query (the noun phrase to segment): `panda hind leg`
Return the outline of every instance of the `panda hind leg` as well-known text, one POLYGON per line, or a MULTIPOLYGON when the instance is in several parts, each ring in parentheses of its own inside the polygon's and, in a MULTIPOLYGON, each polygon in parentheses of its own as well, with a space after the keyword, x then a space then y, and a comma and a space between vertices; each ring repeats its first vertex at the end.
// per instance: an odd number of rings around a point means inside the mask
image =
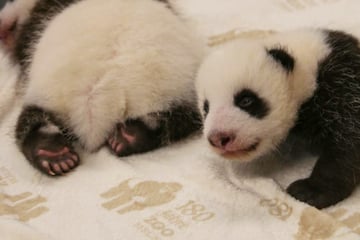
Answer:
POLYGON ((63 175, 78 166, 80 160, 78 154, 74 151, 73 144, 74 138, 70 137, 62 131, 60 129, 59 119, 55 119, 54 115, 37 107, 32 106, 30 107, 26 107, 19 116, 16 128, 16 136, 19 147, 27 159, 31 164, 42 172, 52 176, 63 175))
POLYGON ((157 131, 149 128, 142 120, 138 119, 131 119, 123 123, 117 123, 111 135, 108 139, 107 144, 109 148, 115 155, 120 156, 127 156, 136 153, 145 152, 155 148, 160 145, 159 139, 157 137, 157 131))
POLYGON ((118 123, 111 134, 106 143, 111 152, 120 157, 138 153, 146 152, 182 139, 188 136, 202 127, 200 115, 195 107, 189 106, 177 106, 168 111, 153 113, 151 113, 141 118, 135 119, 129 119, 123 123, 118 123))

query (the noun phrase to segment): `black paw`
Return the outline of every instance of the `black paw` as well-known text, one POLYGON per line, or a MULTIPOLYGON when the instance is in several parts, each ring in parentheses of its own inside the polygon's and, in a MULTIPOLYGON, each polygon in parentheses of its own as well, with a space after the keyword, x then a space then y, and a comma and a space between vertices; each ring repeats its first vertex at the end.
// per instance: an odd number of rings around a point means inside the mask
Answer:
POLYGON ((341 190, 337 191, 333 189, 325 188, 314 182, 309 179, 302 179, 294 182, 287 188, 287 192, 296 199, 306 203, 319 209, 325 208, 335 204, 347 197, 341 194, 341 190))
POLYGON ((80 162, 79 156, 77 154, 73 149, 71 143, 67 141, 65 137, 61 134, 44 134, 40 132, 35 132, 30 137, 25 140, 23 147, 23 151, 28 160, 37 168, 41 171, 47 174, 52 176, 63 175, 78 166, 80 162))
POLYGON ((107 141, 107 145, 112 152, 118 156, 127 156, 136 153, 140 153, 148 151, 154 149, 160 145, 160 140, 159 133, 155 130, 153 130, 146 126, 142 121, 138 120, 129 120, 125 123, 118 123, 110 136, 107 141))
POLYGON ((66 146, 65 146, 60 149, 55 151, 56 150, 49 150, 42 148, 36 150, 34 158, 34 162, 41 171, 46 173, 52 176, 62 175, 68 172, 78 166, 79 162, 79 158, 77 154, 66 146))

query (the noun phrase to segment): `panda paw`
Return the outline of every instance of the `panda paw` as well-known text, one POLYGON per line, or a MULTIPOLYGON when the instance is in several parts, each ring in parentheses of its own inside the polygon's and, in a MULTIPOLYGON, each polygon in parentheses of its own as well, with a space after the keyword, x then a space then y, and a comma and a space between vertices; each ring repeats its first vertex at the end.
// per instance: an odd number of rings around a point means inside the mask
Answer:
POLYGON ((78 166, 79 162, 79 158, 77 154, 66 146, 58 150, 50 150, 43 148, 37 149, 34 155, 34 162, 39 169, 43 172, 47 174, 52 176, 63 175, 78 166))
POLYGON ((287 188, 287 192, 296 199, 306 203, 319 209, 331 206, 344 199, 347 196, 343 196, 334 190, 326 189, 318 184, 314 182, 309 179, 302 179, 294 182, 287 188))
POLYGON ((78 155, 67 147, 63 147, 62 149, 56 151, 43 149, 38 149, 35 155, 35 162, 39 169, 49 175, 54 176, 59 175, 63 175, 76 167, 79 163, 79 159, 78 155))
POLYGON ((118 123, 106 143, 112 153, 116 155, 121 157, 130 155, 136 153, 140 153, 148 151, 153 149, 160 145, 159 136, 155 130, 152 130, 148 127, 140 120, 129 120, 124 123, 118 123))
POLYGON ((117 155, 120 156, 124 155, 125 151, 126 152, 130 150, 127 150, 131 145, 135 143, 136 139, 136 138, 135 134, 128 131, 123 123, 118 123, 110 137, 108 138, 107 143, 112 152, 117 155))

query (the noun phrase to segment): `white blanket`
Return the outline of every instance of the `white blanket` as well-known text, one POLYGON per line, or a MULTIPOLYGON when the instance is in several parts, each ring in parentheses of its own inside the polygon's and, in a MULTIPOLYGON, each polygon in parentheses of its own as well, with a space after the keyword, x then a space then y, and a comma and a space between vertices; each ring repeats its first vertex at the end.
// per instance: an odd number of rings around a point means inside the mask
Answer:
MULTIPOLYGON (((0 62, 0 93, 6 93, 0 97, 0 240, 34 239, 121 240, 210 239, 308 240, 323 239, 360 239, 360 190, 356 191, 351 197, 335 206, 321 211, 297 201, 286 194, 283 189, 294 180, 308 175, 314 162, 314 157, 302 155, 295 159, 274 157, 256 166, 239 164, 222 159, 209 151, 204 140, 199 136, 149 153, 123 158, 114 157, 105 149, 93 154, 82 154, 83 163, 73 172, 64 177, 55 178, 47 177, 31 167, 14 144, 14 127, 21 102, 13 103, 14 75, 4 62, 0 62)), ((180 12, 197 27, 198 31, 206 38, 214 36, 217 44, 234 37, 242 37, 243 32, 278 30, 303 26, 319 26, 344 29, 360 25, 360 3, 356 0, 256 0, 174 0, 180 12)))

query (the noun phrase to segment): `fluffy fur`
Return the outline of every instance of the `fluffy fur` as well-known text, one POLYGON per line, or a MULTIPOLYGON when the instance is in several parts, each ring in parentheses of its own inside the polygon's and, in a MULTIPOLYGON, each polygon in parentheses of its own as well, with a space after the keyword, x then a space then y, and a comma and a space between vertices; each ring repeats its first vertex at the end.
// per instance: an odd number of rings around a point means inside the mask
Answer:
MULTIPOLYGON (((146 151, 179 139, 199 128, 199 118, 197 114, 193 84, 194 75, 202 57, 202 44, 183 22, 161 2, 148 0, 102 0, 65 1, 64 5, 59 6, 56 0, 40 0, 34 10, 19 36, 14 56, 21 64, 25 78, 26 91, 24 99, 24 109, 19 118, 17 129, 17 140, 24 152, 44 150, 44 146, 53 145, 56 138, 34 145, 28 140, 30 136, 40 139, 48 138, 47 125, 56 125, 59 129, 58 134, 71 137, 66 139, 76 139, 87 151, 94 151, 101 147, 107 139, 111 149, 118 155, 122 155, 146 151), (126 149, 121 153, 124 147, 123 140, 131 145, 135 141, 144 141, 148 143, 130 151, 126 149), (174 122, 184 129, 183 133, 171 126, 174 122)), ((29 153, 24 153, 36 166, 50 174, 61 173, 56 165, 51 168, 52 160, 46 159, 50 166, 29 153)), ((57 149, 56 155, 73 150, 71 142, 61 140, 64 149, 57 149)), ((46 151, 46 157, 54 156, 46 151)))
POLYGON ((357 39, 345 33, 325 30, 304 29, 276 34, 259 40, 237 40, 224 46, 209 56, 200 69, 197 81, 197 90, 199 97, 199 105, 205 114, 204 135, 215 150, 226 157, 250 161, 273 151, 291 135, 308 142, 309 148, 320 155, 311 177, 294 182, 287 191, 296 198, 319 208, 327 207, 349 196, 359 182, 360 174, 360 157, 359 153, 360 141, 360 52, 357 39), (258 112, 265 112, 259 118, 258 112))
POLYGON ((35 105, 56 112, 69 122, 65 125, 70 127, 79 138, 80 142, 89 150, 93 150, 100 146, 115 124, 119 121, 124 121, 128 118, 137 118, 145 115, 150 112, 156 112, 168 109, 174 104, 192 101, 194 97, 191 89, 193 74, 199 60, 198 50, 192 45, 194 39, 190 37, 184 25, 180 24, 178 19, 161 6, 150 1, 145 0, 127 1, 110 0, 105 2, 96 0, 86 0, 69 8, 54 19, 45 31, 36 48, 29 73, 29 84, 25 98, 26 105, 35 105), (99 12, 107 13, 95 21, 86 21, 86 18, 97 17, 99 12), (81 24, 77 24, 81 12, 86 13, 81 24))
POLYGON ((7 1, 5 5, 0 12, 0 38, 2 43, 7 50, 11 50, 14 45, 16 37, 23 25, 29 17, 31 11, 35 5, 39 0, 14 0, 12 1, 7 1))

